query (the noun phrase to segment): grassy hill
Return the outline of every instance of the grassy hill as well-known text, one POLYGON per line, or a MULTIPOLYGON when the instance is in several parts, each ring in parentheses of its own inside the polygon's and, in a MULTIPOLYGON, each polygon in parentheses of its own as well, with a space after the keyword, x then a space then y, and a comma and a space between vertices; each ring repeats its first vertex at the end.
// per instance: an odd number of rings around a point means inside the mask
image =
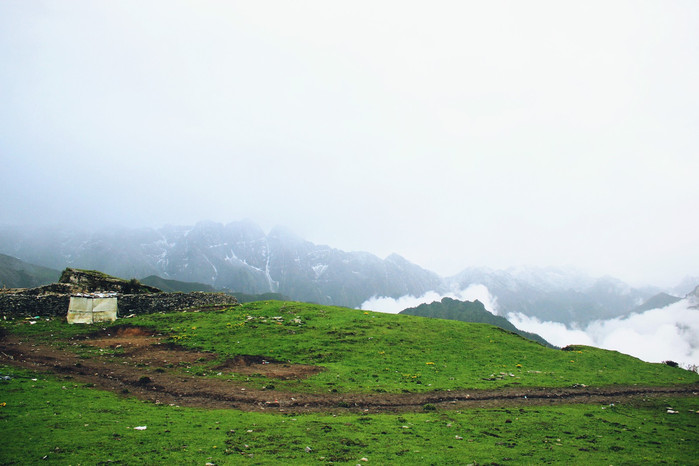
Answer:
MULTIPOLYGON (((260 355, 299 364, 315 364, 327 368, 324 372, 306 381, 292 383, 295 389, 313 390, 332 389, 343 391, 386 391, 391 392, 503 387, 515 384, 526 386, 568 386, 572 384, 600 385, 617 384, 666 384, 678 382, 678 376, 699 381, 699 376, 685 371, 678 372, 663 364, 649 364, 621 353, 581 346, 572 351, 554 350, 494 326, 409 316, 401 316, 326 306, 289 302, 270 301, 250 303, 219 313, 190 313, 182 315, 152 315, 139 317, 141 323, 171 335, 172 340, 186 346, 215 352, 223 359, 240 354, 260 355)), ((284 381, 274 384, 283 387, 284 381)))
MULTIPOLYGON (((364 412, 338 402, 331 413, 266 409, 262 401, 256 412, 186 408, 177 403, 143 402, 121 392, 105 393, 66 371, 53 375, 8 365, 11 361, 0 355, 0 373, 13 376, 11 381, 0 380, 0 425, 5 433, 0 463, 35 463, 43 458, 66 463, 124 462, 129 463, 224 464, 335 463, 344 464, 555 463, 632 464, 664 461, 685 464, 696 462, 696 446, 699 441, 699 398, 666 398, 652 396, 582 404, 526 405, 515 400, 449 408, 427 404, 409 413, 364 412)), ((185 364, 139 365, 145 377, 170 376, 222 383, 232 393, 266 393, 267 399, 324 394, 361 400, 377 396, 431 392, 447 395, 453 391, 484 389, 511 390, 519 387, 628 386, 688 384, 699 382, 699 374, 661 364, 650 364, 620 353, 579 346, 565 351, 548 348, 512 333, 490 325, 357 310, 291 302, 267 301, 244 304, 227 310, 144 315, 128 319, 129 327, 142 327, 179 351, 196 348, 203 357, 185 364), (222 370, 223 365, 240 355, 252 355, 290 365, 320 366, 323 370, 307 378, 285 380, 260 373, 222 370)), ((7 340, 27 340, 77 354, 83 364, 127 364, 122 348, 115 345, 90 346, 84 343, 87 335, 114 333, 124 320, 102 329, 68 325, 61 319, 41 319, 30 325, 25 319, 0 323, 7 340)))
POLYGON ((139 281, 144 284, 157 288, 165 292, 195 292, 199 291, 204 292, 212 292, 216 291, 212 286, 200 283, 179 281, 166 279, 151 274, 150 276, 143 278, 139 281))
POLYGON ((240 292, 229 292, 234 296, 235 296, 239 303, 248 303, 258 301, 269 301, 267 300, 285 301, 289 300, 289 298, 279 293, 275 293, 271 292, 258 294, 252 294, 240 292))
POLYGON ((48 268, 30 264, 8 255, 0 254, 0 287, 15 288, 31 288, 55 282, 60 276, 61 272, 48 268))
POLYGON ((461 301, 449 298, 444 298, 439 302, 433 302, 429 304, 424 303, 414 308, 408 308, 400 312, 401 314, 455 320, 466 322, 479 323, 487 323, 512 332, 529 339, 540 343, 546 346, 554 347, 539 335, 534 333, 523 331, 517 328, 505 318, 500 316, 495 315, 485 309, 485 306, 478 300, 472 301, 461 301))

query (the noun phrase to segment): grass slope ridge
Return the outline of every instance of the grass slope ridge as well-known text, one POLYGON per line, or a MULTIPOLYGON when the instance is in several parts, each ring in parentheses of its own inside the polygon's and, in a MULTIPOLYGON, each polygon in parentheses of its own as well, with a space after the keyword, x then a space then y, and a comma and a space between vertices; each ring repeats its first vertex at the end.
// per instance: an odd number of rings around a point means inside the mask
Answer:
POLYGON ((416 307, 406 309, 400 312, 401 314, 453 320, 476 323, 487 323, 512 332, 529 339, 550 347, 554 347, 539 335, 534 333, 523 331, 515 327, 513 324, 503 317, 497 316, 486 310, 484 305, 478 300, 472 301, 461 301, 450 298, 444 298, 439 302, 434 302, 430 304, 422 304, 416 307))
MULTIPOLYGON (((265 365, 260 364, 255 372, 244 377, 229 376, 231 381, 247 389, 262 389, 272 385, 278 390, 312 393, 406 393, 444 390, 489 389, 520 387, 551 387, 627 385, 667 385, 699 382, 699 374, 661 364, 651 364, 621 353, 583 346, 574 347, 567 351, 552 349, 492 325, 403 315, 395 315, 335 307, 293 302, 266 301, 245 304, 218 311, 140 315, 128 320, 129 324, 147 328, 182 347, 212 353, 212 357, 186 368, 188 374, 217 377, 220 367, 242 355, 251 355, 258 359, 322 367, 322 371, 308 378, 280 380, 265 374, 265 365)), ((61 319, 39 320, 32 326, 19 319, 0 323, 7 332, 29 337, 37 344, 55 344, 73 336, 95 331, 90 327, 69 326, 61 319)), ((101 350, 97 354, 118 354, 120 350, 101 350)), ((185 369, 161 367, 166 373, 185 369)), ((124 321, 119 320, 111 326, 123 325, 124 321)))
POLYGON ((0 287, 15 288, 32 288, 52 283, 58 280, 61 273, 57 270, 31 264, 11 256, 0 254, 0 287))
POLYGON ((140 279, 140 283, 154 287, 166 292, 182 292, 186 293, 193 292, 215 292, 216 290, 211 286, 206 284, 194 282, 189 282, 167 279, 154 275, 150 275, 150 276, 140 279))

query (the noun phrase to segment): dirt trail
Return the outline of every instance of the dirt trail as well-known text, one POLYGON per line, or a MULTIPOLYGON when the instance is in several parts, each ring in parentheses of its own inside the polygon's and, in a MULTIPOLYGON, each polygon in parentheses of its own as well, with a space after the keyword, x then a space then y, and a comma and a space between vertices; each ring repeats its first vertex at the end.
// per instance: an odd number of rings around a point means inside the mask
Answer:
MULTIPOLYGON (((699 396, 699 384, 664 387, 622 386, 609 387, 541 388, 510 388, 494 390, 467 390, 396 394, 374 393, 292 393, 284 391, 251 389, 231 379, 205 378, 162 369, 210 361, 215 358, 214 354, 189 350, 176 345, 162 342, 160 337, 142 329, 125 327, 91 335, 81 339, 68 341, 69 345, 88 345, 96 350, 108 348, 119 350, 119 357, 112 353, 82 358, 74 352, 47 345, 40 345, 11 336, 0 339, 0 361, 33 370, 54 372, 84 383, 90 383, 99 388, 159 403, 208 408, 232 408, 248 411, 310 412, 401 412, 422 410, 427 403, 443 409, 462 409, 486 407, 539 405, 563 403, 610 403, 641 396, 699 396)), ((290 364, 258 356, 240 355, 215 368, 222 373, 257 374, 280 379, 302 379, 324 370, 317 366, 290 364)))

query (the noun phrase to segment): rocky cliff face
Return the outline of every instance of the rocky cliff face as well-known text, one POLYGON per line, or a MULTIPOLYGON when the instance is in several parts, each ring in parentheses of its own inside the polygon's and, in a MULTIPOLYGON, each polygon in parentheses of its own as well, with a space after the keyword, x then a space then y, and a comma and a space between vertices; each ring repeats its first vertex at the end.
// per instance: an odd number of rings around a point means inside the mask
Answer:
POLYGON ((135 279, 129 281, 110 276, 97 271, 83 270, 68 268, 63 271, 58 284, 63 284, 70 285, 73 293, 112 292, 126 294, 157 293, 162 291, 151 286, 141 284, 135 279))

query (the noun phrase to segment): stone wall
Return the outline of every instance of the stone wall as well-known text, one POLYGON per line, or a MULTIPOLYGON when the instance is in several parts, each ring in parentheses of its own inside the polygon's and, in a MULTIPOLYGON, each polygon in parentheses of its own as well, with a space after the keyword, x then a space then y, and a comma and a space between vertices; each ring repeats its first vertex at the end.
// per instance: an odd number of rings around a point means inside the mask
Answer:
POLYGON ((237 305, 237 299, 233 296, 223 293, 192 292, 190 293, 168 293, 146 294, 118 295, 118 311, 120 317, 131 314, 137 314, 176 311, 195 307, 212 306, 228 306, 237 305))
POLYGON ((53 294, 40 296, 36 296, 15 294, 6 294, 0 294, 0 315, 11 317, 56 316, 63 316, 67 315, 70 299, 70 295, 64 294, 53 294))
MULTIPOLYGON (((191 292, 193 293, 157 293, 151 294, 117 295, 118 316, 123 317, 130 314, 138 314, 177 311, 195 307, 216 306, 228 306, 237 305, 237 299, 233 296, 223 293, 191 292)), ((69 308, 70 294, 49 294, 40 296, 6 293, 0 293, 0 316, 25 317, 42 316, 47 317, 58 316, 65 317, 69 308)))

